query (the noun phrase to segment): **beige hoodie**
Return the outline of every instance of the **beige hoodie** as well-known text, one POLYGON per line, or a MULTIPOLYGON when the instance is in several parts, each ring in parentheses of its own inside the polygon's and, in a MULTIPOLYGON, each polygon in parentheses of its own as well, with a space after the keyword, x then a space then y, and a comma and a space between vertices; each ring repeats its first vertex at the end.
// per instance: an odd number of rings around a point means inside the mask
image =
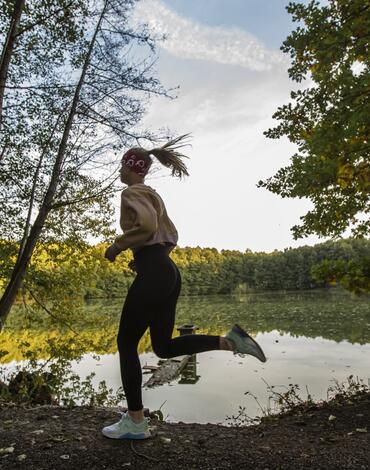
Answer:
POLYGON ((164 202, 155 189, 143 183, 136 183, 123 190, 121 196, 121 208, 120 225, 124 233, 116 238, 114 244, 121 251, 125 250, 129 248, 134 252, 143 246, 166 242, 176 247, 178 239, 178 233, 175 226, 168 216, 164 202))

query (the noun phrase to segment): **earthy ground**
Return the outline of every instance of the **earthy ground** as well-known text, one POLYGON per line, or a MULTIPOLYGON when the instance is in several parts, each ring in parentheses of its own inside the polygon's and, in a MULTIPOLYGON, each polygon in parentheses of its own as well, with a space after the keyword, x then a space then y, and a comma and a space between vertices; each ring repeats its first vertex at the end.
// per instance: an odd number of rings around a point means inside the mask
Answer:
POLYGON ((370 468, 370 393, 362 393, 348 401, 312 406, 267 420, 256 426, 242 427, 230 427, 211 425, 157 422, 157 436, 143 441, 111 440, 100 433, 101 428, 118 420, 121 416, 112 409, 95 409, 84 407, 66 408, 48 405, 29 407, 0 403, 0 466, 1 470, 12 469, 80 469, 177 469, 271 469, 347 469, 366 470, 370 468))

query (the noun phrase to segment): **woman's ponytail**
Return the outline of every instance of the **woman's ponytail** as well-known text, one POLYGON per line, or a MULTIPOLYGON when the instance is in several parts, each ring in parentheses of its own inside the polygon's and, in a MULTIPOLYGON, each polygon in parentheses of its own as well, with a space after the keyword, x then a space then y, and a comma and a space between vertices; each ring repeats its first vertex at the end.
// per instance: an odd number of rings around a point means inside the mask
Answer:
POLYGON ((147 153, 154 155, 160 162, 164 166, 172 168, 172 172, 171 175, 179 177, 180 179, 185 175, 190 176, 184 163, 181 159, 184 158, 190 158, 177 151, 177 149, 190 144, 183 142, 190 134, 185 134, 168 142, 160 148, 154 148, 147 153))

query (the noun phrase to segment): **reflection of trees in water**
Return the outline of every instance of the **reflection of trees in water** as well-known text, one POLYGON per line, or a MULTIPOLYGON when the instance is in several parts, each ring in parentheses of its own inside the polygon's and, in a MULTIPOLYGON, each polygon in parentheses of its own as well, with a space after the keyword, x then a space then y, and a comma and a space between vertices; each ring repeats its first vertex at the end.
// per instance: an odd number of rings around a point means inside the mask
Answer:
MULTIPOLYGON (((355 298, 344 292, 319 292, 315 291, 290 294, 278 293, 254 294, 234 296, 180 297, 177 311, 176 326, 187 323, 198 326, 197 334, 224 335, 233 323, 239 323, 252 333, 278 331, 296 336, 303 336, 311 338, 320 337, 338 342, 344 340, 354 343, 365 344, 370 342, 370 316, 369 299, 365 297, 355 298)), ((93 351, 99 354, 112 354, 117 352, 116 337, 123 300, 108 304, 106 301, 91 302, 76 313, 76 320, 73 326, 79 335, 77 341, 86 343, 88 353, 93 351)), ((3 332, 0 338, 0 350, 6 350, 10 353, 3 357, 3 362, 24 359, 18 345, 20 340, 30 343, 29 349, 43 351, 53 330, 50 318, 45 318, 45 323, 37 330, 25 330, 17 327, 20 323, 15 311, 13 328, 9 328, 3 332)), ((149 330, 147 330, 139 345, 139 353, 151 351, 149 330)), ((75 336, 70 330, 66 329, 61 333, 67 338, 75 336)), ((175 338, 178 334, 175 327, 173 335, 175 338)), ((55 330, 54 335, 60 334, 55 330)))
POLYGON ((252 333, 265 332, 277 330, 283 333, 289 333, 293 336, 320 337, 338 342, 344 340, 354 343, 366 344, 370 342, 370 317, 369 298, 353 298, 344 292, 334 295, 326 293, 320 294, 303 294, 259 295, 253 295, 237 298, 231 302, 231 297, 217 297, 214 302, 207 302, 202 298, 193 299, 181 305, 180 312, 186 322, 197 324, 200 328, 199 333, 209 332, 209 334, 224 334, 234 322, 239 323, 252 333))

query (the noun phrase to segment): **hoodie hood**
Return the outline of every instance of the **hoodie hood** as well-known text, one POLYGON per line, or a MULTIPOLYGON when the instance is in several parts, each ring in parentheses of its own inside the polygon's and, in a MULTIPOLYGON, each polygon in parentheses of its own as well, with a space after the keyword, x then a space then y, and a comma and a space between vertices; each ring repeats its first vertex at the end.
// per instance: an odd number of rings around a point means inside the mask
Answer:
POLYGON ((160 218, 165 211, 165 207, 164 203, 162 199, 156 191, 155 189, 150 186, 143 183, 136 183, 128 187, 123 191, 128 192, 132 195, 137 195, 138 198, 142 196, 147 198, 149 197, 157 211, 160 218))

